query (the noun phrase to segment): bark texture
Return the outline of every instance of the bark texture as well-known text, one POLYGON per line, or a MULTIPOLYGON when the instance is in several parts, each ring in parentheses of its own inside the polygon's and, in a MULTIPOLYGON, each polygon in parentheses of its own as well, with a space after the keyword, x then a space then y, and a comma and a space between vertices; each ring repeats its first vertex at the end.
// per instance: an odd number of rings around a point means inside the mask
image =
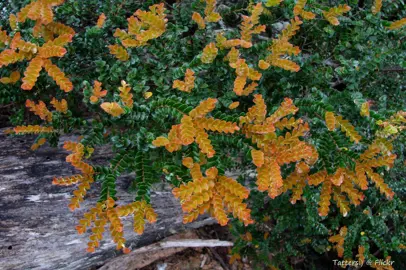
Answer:
MULTIPOLYGON (((105 232, 105 239, 101 242, 101 246, 93 255, 85 252, 89 234, 78 235, 74 227, 85 211, 96 202, 100 187, 99 183, 94 183, 80 209, 72 212, 67 207, 74 187, 60 187, 51 185, 52 177, 71 175, 77 173, 64 159, 68 153, 61 148, 52 148, 46 145, 34 152, 29 149, 35 137, 29 136, 6 136, 0 128, 0 261, 1 269, 95 269, 101 266, 114 257, 121 256, 121 252, 115 251, 115 245, 111 240, 109 235, 105 232)), ((159 189, 151 192, 151 202, 159 217, 155 224, 148 224, 143 235, 139 236, 132 231, 132 216, 123 220, 127 245, 133 248, 146 245, 182 230, 192 227, 198 227, 213 223, 213 218, 203 218, 196 222, 186 226, 182 224, 182 211, 178 202, 169 191, 159 189)), ((126 192, 126 187, 130 184, 132 177, 126 176, 118 179, 117 187, 118 191, 117 195, 122 203, 127 203, 133 200, 134 195, 126 192)), ((102 164, 107 162, 106 158, 113 155, 108 148, 96 149, 91 164, 102 164)), ((74 140, 74 137, 63 137, 61 141, 74 140)))

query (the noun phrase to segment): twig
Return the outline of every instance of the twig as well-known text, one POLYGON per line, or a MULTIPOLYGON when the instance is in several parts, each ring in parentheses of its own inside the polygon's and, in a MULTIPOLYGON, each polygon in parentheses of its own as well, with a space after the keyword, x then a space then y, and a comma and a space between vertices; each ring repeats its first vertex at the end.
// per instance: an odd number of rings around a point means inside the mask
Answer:
POLYGON ((168 248, 187 248, 210 247, 228 247, 233 246, 233 243, 228 241, 212 240, 190 239, 184 239, 180 240, 173 240, 158 242, 158 243, 143 247, 137 249, 132 252, 133 253, 143 253, 148 252, 165 249, 168 248))
POLYGON ((222 266, 224 270, 230 270, 230 269, 227 265, 223 260, 219 254, 212 248, 207 248, 208 252, 213 256, 214 256, 217 261, 218 262, 219 262, 221 266, 222 266))
POLYGON ((8 104, 0 106, 0 109, 2 109, 13 106, 14 104, 15 103, 12 103, 8 104))
POLYGON ((380 70, 380 72, 406 72, 406 69, 398 68, 390 68, 386 69, 380 70))
POLYGON ((201 267, 202 269, 205 264, 207 260, 208 256, 204 255, 203 254, 203 259, 200 265, 200 269, 201 267))
POLYGON ((184 239, 186 240, 180 240, 166 241, 159 243, 162 248, 184 247, 190 248, 191 247, 195 248, 198 247, 228 247, 233 246, 233 243, 229 241, 213 240, 190 239, 189 239, 184 239))
MULTIPOLYGON (((225 263, 221 256, 217 253, 215 249, 211 247, 207 248, 207 250, 210 254, 210 255, 214 257, 217 262, 222 266, 224 270, 230 270, 230 269, 227 264, 228 263, 225 263)), ((200 230, 196 232, 198 236, 202 238, 206 238, 210 236, 205 232, 201 230, 200 230)))

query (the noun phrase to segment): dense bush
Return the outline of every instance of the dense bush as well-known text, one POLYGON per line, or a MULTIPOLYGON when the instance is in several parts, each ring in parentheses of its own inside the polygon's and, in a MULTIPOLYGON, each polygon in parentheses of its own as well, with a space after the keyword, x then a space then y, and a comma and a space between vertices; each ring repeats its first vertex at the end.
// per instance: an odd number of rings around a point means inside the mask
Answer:
POLYGON ((92 227, 88 251, 95 251, 107 224, 117 248, 127 252, 120 217, 134 214, 134 231, 142 234, 146 220, 154 223, 157 217, 150 204, 149 192, 153 183, 163 181, 173 186, 173 194, 179 199, 185 213, 184 222, 191 222, 204 213, 209 213, 222 225, 229 224, 237 239, 232 252, 232 261, 248 255, 258 266, 316 268, 326 267, 339 257, 354 262, 372 262, 372 267, 383 269, 376 259, 393 260, 398 269, 403 268, 401 250, 405 248, 405 137, 406 97, 404 73, 406 66, 405 39, 406 11, 404 1, 293 1, 289 0, 247 1, 185 1, 162 3, 153 1, 37 0, 0 3, 2 29, 0 33, 0 103, 13 112, 10 122, 17 127, 6 131, 11 135, 38 134, 32 150, 47 142, 56 147, 60 134, 81 134, 78 142, 65 142, 64 148, 72 153, 65 159, 81 173, 54 178, 53 185, 78 185, 68 206, 72 211, 78 208, 94 181, 100 182, 102 187, 99 200, 79 222, 77 231, 82 234, 92 227), (119 206, 115 187, 120 175, 127 172, 136 172, 130 189, 134 192, 134 203, 119 206), (116 153, 107 167, 88 162, 94 149, 108 143, 116 153), (229 171, 241 171, 239 179, 227 177, 229 171), (38 117, 27 115, 27 108, 38 117))

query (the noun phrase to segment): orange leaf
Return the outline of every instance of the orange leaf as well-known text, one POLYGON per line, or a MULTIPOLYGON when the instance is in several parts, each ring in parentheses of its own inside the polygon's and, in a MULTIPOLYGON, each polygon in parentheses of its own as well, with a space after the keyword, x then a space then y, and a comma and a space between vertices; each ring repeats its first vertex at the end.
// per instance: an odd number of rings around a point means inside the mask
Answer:
POLYGON ((67 50, 64 48, 59 46, 51 45, 49 46, 44 46, 39 48, 39 57, 43 58, 60 57, 64 56, 66 54, 67 50))
POLYGON ((62 90, 66 92, 70 92, 73 88, 73 84, 72 83, 65 75, 56 65, 52 64, 51 60, 47 59, 43 60, 45 70, 47 71, 49 76, 53 78, 56 83, 60 88, 62 90))
POLYGON ((182 159, 182 164, 186 167, 190 169, 193 167, 193 159, 190 157, 186 157, 182 159))
POLYGON ((216 44, 212 42, 205 46, 205 47, 203 50, 202 56, 201 57, 201 61, 204 63, 209 63, 213 62, 217 55, 218 51, 218 50, 215 45, 216 44))
POLYGON ((55 98, 53 98, 51 102, 50 102, 58 112, 62 112, 62 113, 66 114, 68 110, 68 105, 66 100, 64 99, 63 99, 60 101, 59 101, 55 98))
POLYGON ((205 29, 205 24, 204 20, 200 14, 196 12, 193 12, 192 19, 194 21, 198 24, 199 29, 205 29))
POLYGON ((279 67, 284 69, 288 71, 294 72, 298 72, 300 69, 299 65, 298 65, 294 62, 290 60, 286 59, 285 59, 275 58, 277 59, 272 59, 271 64, 271 65, 279 67))
POLYGON ((25 77, 22 79, 23 85, 22 83, 21 87, 23 90, 31 90, 34 86, 36 82, 42 68, 43 62, 43 60, 39 57, 35 57, 35 58, 31 60, 25 72, 24 73, 25 77))
POLYGON ((238 107, 240 103, 238 102, 233 102, 227 107, 232 110, 238 107))
POLYGON ((10 75, 9 77, 4 77, 0 78, 0 82, 4 84, 13 84, 17 82, 20 78, 20 72, 16 71, 13 71, 10 75))
POLYGON ((98 18, 97 22, 96 27, 100 29, 101 28, 102 28, 105 22, 106 18, 105 14, 103 13, 102 12, 98 18))
POLYGON ((264 153, 262 151, 253 149, 252 151, 251 149, 251 157, 252 155, 253 162, 258 168, 262 166, 264 163, 264 153))
POLYGON ((98 102, 99 98, 105 97, 107 94, 107 90, 102 90, 102 83, 96 80, 95 82, 94 80, 94 85, 92 95, 90 99, 91 102, 94 103, 98 102))
POLYGON ((399 29, 406 25, 406 17, 404 18, 403 18, 399 20, 392 22, 388 28, 388 29, 393 30, 399 29))
POLYGON ((103 110, 114 117, 117 117, 124 113, 124 111, 120 106, 118 103, 114 102, 110 103, 111 102, 105 102, 100 105, 100 106, 103 110))
POLYGON ((128 52, 125 49, 125 48, 117 44, 113 45, 108 46, 109 50, 110 48, 110 52, 113 56, 114 54, 116 58, 122 61, 127 61, 129 58, 128 52))

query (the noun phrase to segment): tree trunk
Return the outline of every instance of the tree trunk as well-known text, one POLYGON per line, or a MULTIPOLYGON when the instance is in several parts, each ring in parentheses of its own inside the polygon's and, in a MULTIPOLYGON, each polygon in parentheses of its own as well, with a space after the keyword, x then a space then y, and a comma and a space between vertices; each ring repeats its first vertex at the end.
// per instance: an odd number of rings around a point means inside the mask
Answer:
MULTIPOLYGON (((35 137, 29 136, 6 136, 0 129, 0 264, 2 269, 96 269, 112 258, 120 255, 122 251, 116 251, 110 236, 106 232, 100 246, 93 255, 85 252, 89 234, 78 235, 75 229, 78 221, 89 208, 96 203, 100 186, 97 182, 93 184, 80 209, 72 212, 67 207, 74 187, 63 187, 55 186, 51 184, 53 176, 63 176, 75 174, 75 169, 65 162, 66 153, 61 147, 56 149, 45 145, 34 152, 29 149, 35 137)), ((127 241, 127 246, 133 248, 146 245, 179 231, 192 227, 194 228, 213 223, 213 219, 205 217, 194 223, 182 225, 182 211, 178 202, 168 190, 156 190, 151 192, 151 202, 159 218, 155 224, 147 224, 144 234, 139 237, 132 229, 132 218, 128 217, 123 219, 125 237, 127 241)), ((131 176, 119 177, 117 185, 119 204, 130 203, 134 199, 134 194, 129 194, 126 190, 131 181, 131 176)), ((91 160, 93 164, 106 164, 107 158, 113 155, 107 146, 96 150, 91 160)), ((73 140, 76 138, 64 136, 60 141, 73 140)))

